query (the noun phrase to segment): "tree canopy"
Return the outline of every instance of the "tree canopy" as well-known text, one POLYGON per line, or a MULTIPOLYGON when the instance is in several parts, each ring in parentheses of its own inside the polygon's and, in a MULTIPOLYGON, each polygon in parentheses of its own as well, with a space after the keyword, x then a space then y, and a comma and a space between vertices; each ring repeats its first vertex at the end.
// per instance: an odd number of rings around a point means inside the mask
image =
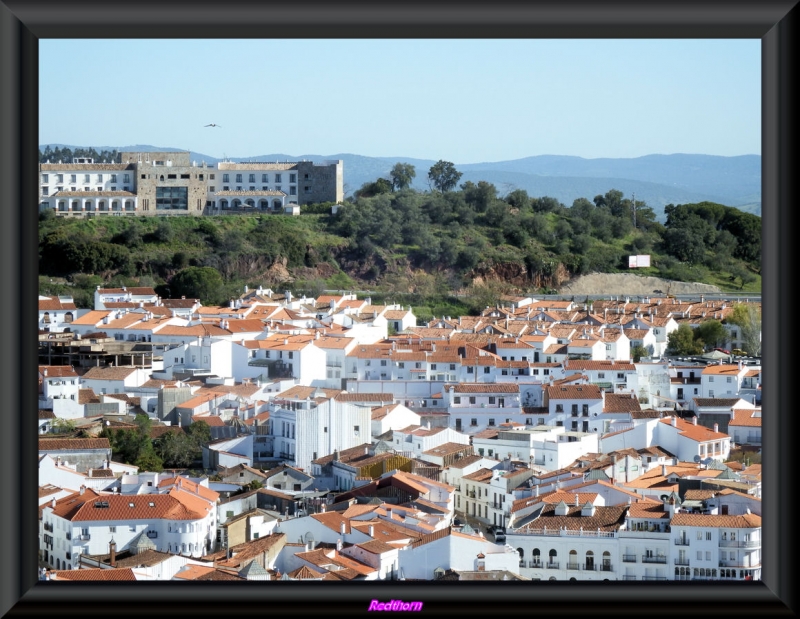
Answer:
POLYGON ((397 191, 409 188, 416 175, 415 167, 411 164, 398 162, 393 167, 390 172, 391 183, 393 191, 397 191))
POLYGON ((443 193, 450 191, 455 188, 463 173, 457 171, 453 163, 444 160, 440 160, 431 167, 428 173, 428 177, 430 181, 436 189, 443 193))

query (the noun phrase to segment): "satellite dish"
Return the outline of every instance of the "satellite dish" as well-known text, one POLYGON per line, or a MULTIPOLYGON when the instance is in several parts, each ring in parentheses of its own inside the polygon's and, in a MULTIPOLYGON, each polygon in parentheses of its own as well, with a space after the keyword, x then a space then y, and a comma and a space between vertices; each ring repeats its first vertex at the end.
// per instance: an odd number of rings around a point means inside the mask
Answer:
POLYGON ((705 465, 708 465, 715 461, 714 460, 714 459, 709 457, 705 459, 701 462, 705 465))
POLYGON ((699 455, 695 455, 693 459, 693 460, 695 463, 699 463, 701 462, 701 458, 699 455))
POLYGON ((304 536, 304 541, 307 543, 313 542, 314 538, 313 534, 309 531, 304 536))

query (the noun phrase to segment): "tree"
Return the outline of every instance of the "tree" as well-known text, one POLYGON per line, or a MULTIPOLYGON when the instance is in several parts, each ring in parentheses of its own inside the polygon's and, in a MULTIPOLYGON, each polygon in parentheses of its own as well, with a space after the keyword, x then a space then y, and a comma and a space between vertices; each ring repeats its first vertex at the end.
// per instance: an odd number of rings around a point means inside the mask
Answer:
POLYGON ((649 356, 650 352, 646 348, 641 345, 637 345, 631 348, 630 354, 635 364, 636 363, 640 362, 641 358, 649 356))
POLYGON ((677 330, 668 335, 668 349, 672 354, 681 355, 690 355, 703 353, 702 340, 695 340, 693 328, 686 324, 681 324, 677 330))
POLYGON ((726 318, 724 322, 738 326, 740 330, 740 338, 743 348, 749 355, 760 356, 761 352, 761 309, 759 305, 751 303, 739 303, 734 306, 734 310, 732 314, 726 318))
POLYGON ((440 160, 431 167, 428 173, 429 180, 437 190, 443 193, 450 191, 455 188, 463 173, 457 171, 453 163, 442 160, 440 160))
POLYGON ((415 167, 411 164, 397 162, 390 171, 391 182, 393 190, 397 191, 409 188, 416 175, 415 167))
POLYGON ((728 332, 719 320, 711 319, 703 322, 694 329, 694 334, 695 340, 701 340, 709 346, 714 347, 723 345, 728 340, 728 332))
POLYGON ((212 267, 187 267, 176 274, 169 282, 171 291, 175 298, 183 296, 187 298, 199 298, 204 305, 212 305, 222 303, 221 293, 224 283, 220 273, 212 267))

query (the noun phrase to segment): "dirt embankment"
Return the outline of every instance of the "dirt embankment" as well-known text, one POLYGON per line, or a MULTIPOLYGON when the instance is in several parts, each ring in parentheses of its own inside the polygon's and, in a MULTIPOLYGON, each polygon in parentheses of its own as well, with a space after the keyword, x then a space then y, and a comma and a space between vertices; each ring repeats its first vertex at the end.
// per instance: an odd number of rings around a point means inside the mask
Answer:
POLYGON ((673 281, 650 276, 642 276, 632 273, 615 273, 611 274, 595 273, 574 278, 559 288, 559 294, 584 295, 654 295, 659 291, 665 295, 710 293, 717 293, 721 292, 720 288, 708 284, 673 281))

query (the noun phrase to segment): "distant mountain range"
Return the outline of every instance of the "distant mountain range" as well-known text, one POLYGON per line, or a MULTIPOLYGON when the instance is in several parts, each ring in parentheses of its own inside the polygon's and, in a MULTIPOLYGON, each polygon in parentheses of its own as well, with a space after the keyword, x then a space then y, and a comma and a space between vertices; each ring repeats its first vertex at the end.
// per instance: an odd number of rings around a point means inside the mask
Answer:
MULTIPOLYGON (((572 156, 541 155, 506 161, 477 163, 454 163, 458 171, 464 173, 459 183, 486 181, 495 185, 501 197, 516 189, 524 189, 532 197, 550 196, 569 206, 577 197, 591 199, 612 189, 622 191, 624 195, 648 203, 662 220, 664 205, 711 201, 761 215, 761 155, 724 156, 681 154, 659 155, 655 154, 634 158, 610 158, 588 159, 572 156)), ((248 157, 226 157, 227 161, 241 162, 254 161, 343 160, 345 191, 349 195, 364 184, 380 177, 389 178, 389 172, 396 162, 411 163, 416 169, 416 177, 412 186, 419 190, 428 190, 427 171, 437 161, 404 157, 370 157, 346 153, 326 155, 307 154, 295 156, 282 153, 274 153, 248 157)), ((93 147, 98 151, 106 150, 129 151, 174 151, 183 149, 158 147, 149 144, 117 147, 93 147)), ((191 160, 214 164, 224 159, 191 151, 191 160)), ((50 144, 51 148, 68 146, 72 150, 81 146, 50 144)))

